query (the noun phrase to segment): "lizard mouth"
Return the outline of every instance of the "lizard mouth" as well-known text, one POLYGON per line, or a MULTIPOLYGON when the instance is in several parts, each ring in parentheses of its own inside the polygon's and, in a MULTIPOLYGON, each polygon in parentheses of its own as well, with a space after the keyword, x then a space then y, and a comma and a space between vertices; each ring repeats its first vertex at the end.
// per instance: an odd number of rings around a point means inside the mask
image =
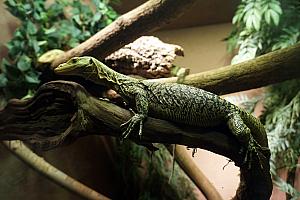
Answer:
POLYGON ((71 71, 70 68, 70 66, 65 65, 65 63, 61 64, 59 66, 54 69, 54 72, 58 74, 63 74, 67 73, 71 71))

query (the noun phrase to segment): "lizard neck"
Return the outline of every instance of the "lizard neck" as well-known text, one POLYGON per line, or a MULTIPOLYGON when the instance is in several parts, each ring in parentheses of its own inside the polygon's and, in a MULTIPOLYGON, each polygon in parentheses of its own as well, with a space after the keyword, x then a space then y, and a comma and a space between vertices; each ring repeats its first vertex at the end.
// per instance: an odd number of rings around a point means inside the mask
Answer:
POLYGON ((125 85, 138 82, 138 80, 134 78, 124 75, 113 70, 97 60, 94 60, 94 63, 95 73, 91 73, 93 74, 93 77, 90 77, 92 81, 98 84, 104 85, 109 87, 117 91, 118 92, 122 92, 123 89, 122 89, 124 85, 125 85))

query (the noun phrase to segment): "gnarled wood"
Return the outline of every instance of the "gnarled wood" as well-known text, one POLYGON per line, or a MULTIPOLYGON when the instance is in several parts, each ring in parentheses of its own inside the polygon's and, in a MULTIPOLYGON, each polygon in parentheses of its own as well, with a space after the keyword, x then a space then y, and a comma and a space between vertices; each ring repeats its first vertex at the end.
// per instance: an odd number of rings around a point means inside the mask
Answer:
MULTIPOLYGON (((79 85, 73 82, 59 81, 55 81, 43 85, 39 90, 33 99, 27 101, 17 100, 10 101, 7 107, 0 112, 0 139, 3 140, 19 139, 40 147, 48 149, 64 143, 68 143, 82 136, 93 134, 105 134, 113 136, 119 136, 120 132, 120 124, 128 120, 131 116, 130 112, 106 101, 100 100, 91 96, 79 85)), ((205 128, 201 129, 185 126, 179 126, 166 121, 152 118, 148 118, 144 125, 144 131, 141 141, 137 135, 131 135, 130 139, 134 141, 150 143, 174 143, 186 145, 190 147, 199 147, 225 156, 233 160, 237 166, 241 166, 241 180, 236 199, 269 199, 272 189, 272 184, 269 169, 269 157, 264 158, 263 154, 259 151, 263 168, 262 170, 256 157, 252 161, 250 170, 247 166, 242 165, 244 156, 239 153, 241 147, 235 138, 226 127, 205 128)))

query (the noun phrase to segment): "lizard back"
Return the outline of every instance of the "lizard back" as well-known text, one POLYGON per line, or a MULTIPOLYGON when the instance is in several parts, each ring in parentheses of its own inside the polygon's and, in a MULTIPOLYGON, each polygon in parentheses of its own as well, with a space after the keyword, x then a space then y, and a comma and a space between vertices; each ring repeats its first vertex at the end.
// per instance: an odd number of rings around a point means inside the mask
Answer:
POLYGON ((147 94, 149 101, 149 116, 161 118, 179 123, 205 127, 208 126, 214 126, 226 121, 228 114, 235 111, 241 111, 236 106, 214 94, 201 89, 181 84, 171 83, 157 83, 142 81, 145 86, 145 90, 147 94))

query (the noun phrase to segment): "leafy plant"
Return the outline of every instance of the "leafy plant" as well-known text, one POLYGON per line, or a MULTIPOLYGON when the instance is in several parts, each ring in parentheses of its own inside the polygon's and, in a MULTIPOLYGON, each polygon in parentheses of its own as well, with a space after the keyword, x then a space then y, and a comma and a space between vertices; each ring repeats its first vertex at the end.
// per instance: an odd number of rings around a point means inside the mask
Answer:
POLYGON ((37 0, 33 1, 21 0, 6 0, 5 3, 9 12, 21 20, 21 25, 15 32, 11 41, 7 43, 8 52, 8 58, 2 60, 2 74, 0 74, 0 87, 4 90, 6 98, 16 97, 20 98, 36 89, 40 82, 39 77, 40 73, 35 68, 38 57, 45 52, 52 49, 58 49, 67 50, 74 47, 109 24, 119 15, 108 5, 109 1, 101 0, 92 0, 94 10, 91 5, 87 5, 78 0, 69 1, 67 0, 55 0, 51 5, 46 5, 46 0, 37 0))
MULTIPOLYGON (((297 0, 242 0, 233 18, 234 29, 231 34, 227 39, 228 43, 228 49, 232 51, 238 47, 238 54, 233 58, 232 63, 236 63, 253 58, 259 55, 275 50, 285 48, 297 43, 300 39, 299 37, 300 31, 300 2, 297 0)), ((274 181, 280 189, 290 195, 290 198, 296 199, 300 197, 300 193, 292 187, 293 181, 289 184, 277 176, 276 170, 280 168, 287 168, 291 173, 297 166, 298 158, 300 155, 300 94, 300 80, 293 80, 268 87, 264 101, 265 111, 262 118, 268 133, 269 145, 272 153, 271 162, 271 170, 274 181)))

